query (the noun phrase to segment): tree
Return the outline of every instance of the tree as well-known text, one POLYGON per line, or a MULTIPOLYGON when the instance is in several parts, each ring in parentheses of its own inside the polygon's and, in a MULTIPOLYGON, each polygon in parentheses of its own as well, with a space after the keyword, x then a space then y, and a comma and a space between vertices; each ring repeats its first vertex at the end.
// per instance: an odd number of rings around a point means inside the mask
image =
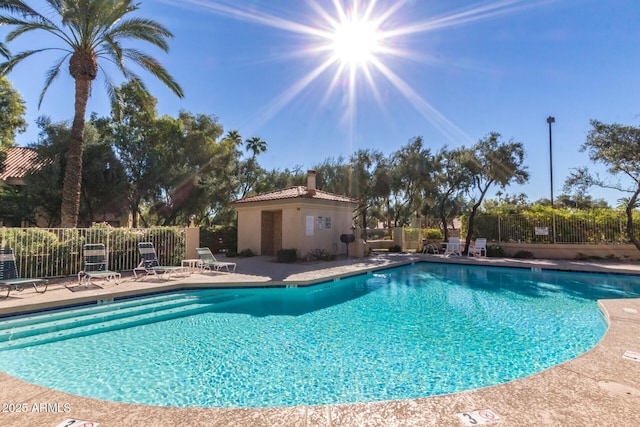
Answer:
POLYGON ((445 147, 436 154, 433 164, 433 175, 432 186, 428 188, 424 197, 425 201, 422 212, 424 214, 431 214, 440 219, 445 241, 449 239, 449 225, 455 217, 461 214, 465 203, 464 195, 473 183, 469 169, 474 167, 473 154, 468 148, 462 147, 450 151, 445 147))
POLYGON ((504 190, 512 181, 522 184, 528 180, 529 175, 523 163, 525 155, 523 144, 519 142, 510 141, 506 143, 501 141, 499 133, 493 132, 479 141, 471 148, 473 155, 473 162, 467 163, 469 167, 468 172, 472 180, 472 184, 470 188, 471 196, 471 211, 469 215, 465 247, 465 254, 467 253, 473 234, 474 218, 485 196, 490 188, 495 185, 504 190))
MULTIPOLYGON (((237 174, 239 181, 239 186, 238 195, 240 199, 251 193, 256 192, 260 177, 266 174, 265 170, 258 165, 257 160, 257 155, 267 150, 267 142, 263 141, 260 137, 255 136, 245 141, 246 151, 252 153, 251 157, 241 162, 238 162, 238 170, 237 174)), ((237 142, 239 136, 236 131, 232 131, 227 135, 232 141, 237 142)))
MULTIPOLYGON (((102 140, 91 122, 86 125, 86 148, 83 152, 83 176, 81 205, 79 212, 79 222, 86 225, 99 221, 104 221, 107 216, 115 217, 127 211, 122 202, 122 196, 126 191, 126 177, 123 168, 109 144, 102 140)), ((38 141, 29 146, 38 153, 38 162, 42 166, 25 177, 26 187, 25 193, 30 205, 31 217, 35 217, 36 213, 44 218, 50 227, 59 224, 64 172, 68 164, 65 157, 61 154, 65 152, 70 142, 71 130, 67 122, 53 123, 48 117, 41 117, 36 121, 40 129, 38 141)))
POLYGON ((434 158, 428 148, 424 148, 422 137, 415 137, 397 151, 390 155, 388 162, 389 197, 386 197, 386 209, 389 216, 389 226, 405 226, 410 224, 411 220, 419 211, 423 196, 432 185, 432 174, 434 167, 434 158))
POLYGON ((26 122, 23 117, 25 113, 25 104, 19 93, 15 91, 8 79, 0 75, 0 168, 0 172, 2 171, 6 150, 14 144, 16 133, 20 133, 26 131, 26 122))
POLYGON ((586 168, 580 168, 570 174, 565 183, 565 188, 572 188, 577 187, 584 189, 593 186, 616 190, 630 195, 622 200, 625 207, 626 219, 626 234, 630 241, 640 250, 640 238, 635 235, 633 225, 633 212, 640 204, 640 128, 636 127, 617 124, 605 124, 593 119, 590 123, 592 127, 587 136, 586 142, 582 145, 581 150, 588 152, 590 160, 597 163, 602 163, 613 176, 622 177, 622 181, 612 182, 593 174, 586 168))
POLYGON ((383 165, 384 157, 382 153, 376 150, 368 149, 360 149, 350 156, 349 196, 357 200, 358 204, 356 211, 355 219, 360 219, 360 223, 363 230, 367 228, 368 211, 375 206, 380 197, 388 193, 389 189, 384 180, 378 179, 381 175, 380 172, 383 165))
POLYGON ((13 145, 15 141, 15 134, 25 132, 27 125, 24 116, 26 109, 24 101, 20 95, 13 87, 10 81, 5 76, 0 76, 0 118, 0 148, 7 148, 13 145))
MULTIPOLYGON (((39 101, 39 107, 47 90, 60 73, 64 63, 69 62, 69 71, 75 82, 74 115, 71 131, 71 138, 68 151, 61 206, 62 227, 73 227, 77 225, 80 202, 82 175, 82 163, 86 108, 92 85, 100 69, 104 71, 101 63, 110 63, 116 66, 127 80, 135 81, 146 91, 139 77, 126 64, 125 59, 151 73, 181 98, 184 92, 157 60, 136 48, 124 48, 123 41, 147 42, 167 52, 168 48, 167 39, 172 38, 172 34, 160 24, 148 19, 127 17, 140 7, 131 0, 46 0, 48 5, 59 19, 59 23, 50 19, 51 13, 41 14, 22 1, 0 1, 0 9, 7 11, 10 15, 0 16, 0 25, 9 25, 15 28, 5 36, 8 43, 24 34, 34 31, 48 33, 49 39, 41 36, 40 40, 62 42, 62 44, 28 50, 10 56, 8 60, 0 65, 0 74, 10 73, 18 63, 35 54, 51 50, 61 50, 66 53, 48 70, 39 101)), ((114 99, 117 93, 111 80, 105 77, 108 94, 114 99)))
POLYGON ((251 156, 255 159, 259 153, 266 152, 267 148, 267 143, 257 136, 251 138, 246 140, 246 147, 247 151, 251 151, 253 155, 251 156))

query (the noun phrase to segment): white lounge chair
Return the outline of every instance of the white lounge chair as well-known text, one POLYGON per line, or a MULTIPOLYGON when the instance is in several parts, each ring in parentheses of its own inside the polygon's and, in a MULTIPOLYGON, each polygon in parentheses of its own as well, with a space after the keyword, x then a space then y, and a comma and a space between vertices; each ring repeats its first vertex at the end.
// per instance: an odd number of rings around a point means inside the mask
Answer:
POLYGON ((91 283, 91 279, 104 279, 108 281, 113 280, 117 284, 122 275, 118 272, 112 271, 108 269, 106 248, 104 244, 83 244, 84 269, 78 272, 78 284, 88 287, 91 283))
POLYGON ((156 276, 162 278, 168 278, 171 274, 182 275, 186 276, 190 273, 189 266, 163 266, 159 264, 157 255, 154 246, 152 242, 140 242, 138 245, 138 249, 142 259, 141 263, 133 270, 136 281, 138 277, 138 272, 143 271, 148 275, 156 276))
POLYGON ((485 257, 487 256, 486 249, 487 239, 485 238, 476 238, 474 245, 470 248, 468 252, 468 256, 481 256, 485 257))
POLYGON ((208 247, 202 248, 195 248, 200 258, 202 268, 211 270, 220 271, 223 267, 229 272, 235 272, 236 268, 236 263, 230 262, 222 262, 217 260, 208 247))
POLYGON ((456 255, 459 256, 461 255, 461 245, 460 238, 458 237, 450 237, 448 242, 446 244, 446 248, 444 254, 444 256, 456 255))

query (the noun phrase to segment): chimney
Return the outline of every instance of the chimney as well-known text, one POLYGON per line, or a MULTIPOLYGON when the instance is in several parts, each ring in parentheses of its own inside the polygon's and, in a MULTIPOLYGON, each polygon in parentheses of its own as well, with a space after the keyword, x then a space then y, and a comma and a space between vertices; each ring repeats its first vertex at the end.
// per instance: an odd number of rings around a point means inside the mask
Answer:
POLYGON ((315 195, 316 191, 316 171, 314 170, 308 170, 307 179, 307 194, 310 195, 315 195))

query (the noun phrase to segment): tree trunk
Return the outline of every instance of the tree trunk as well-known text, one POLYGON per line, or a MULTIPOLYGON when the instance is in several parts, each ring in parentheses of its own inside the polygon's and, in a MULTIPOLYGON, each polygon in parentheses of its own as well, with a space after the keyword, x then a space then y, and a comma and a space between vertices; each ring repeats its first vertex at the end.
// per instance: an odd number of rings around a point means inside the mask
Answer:
POLYGON ((75 109, 74 118, 71 130, 70 143, 67 155, 66 167, 63 184, 61 212, 61 227, 66 228, 75 228, 77 224, 79 211, 82 173, 82 157, 84 137, 85 120, 86 108, 91 86, 91 79, 79 77, 75 79, 75 109))

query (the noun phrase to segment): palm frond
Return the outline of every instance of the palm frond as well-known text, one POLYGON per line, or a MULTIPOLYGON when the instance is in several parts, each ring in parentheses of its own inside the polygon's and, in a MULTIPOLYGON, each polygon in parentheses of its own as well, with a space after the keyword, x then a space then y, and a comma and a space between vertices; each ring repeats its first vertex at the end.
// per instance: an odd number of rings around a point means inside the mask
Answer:
POLYGON ((9 59, 11 55, 10 56, 10 52, 8 49, 4 44, 0 42, 0 55, 6 58, 7 59, 9 59))
POLYGON ((158 61, 154 58, 142 52, 135 49, 124 49, 123 52, 124 57, 130 59, 135 63, 152 74, 161 81, 180 98, 184 98, 184 93, 181 87, 158 61))
POLYGON ((12 71, 15 66, 20 62, 26 58, 34 54, 51 49, 47 48, 29 51, 25 51, 12 56, 5 62, 0 65, 0 74, 6 74, 12 71))
POLYGON ((148 42, 158 47, 166 52, 169 50, 167 39, 173 38, 173 34, 161 25, 151 20, 137 18, 133 18, 120 22, 117 26, 110 28, 108 33, 109 37, 115 40, 124 39, 135 39, 148 42))
POLYGON ((38 108, 40 108, 44 97, 48 89, 52 83, 58 76, 63 63, 64 63, 70 54, 66 54, 57 63, 48 70, 46 74, 45 85, 39 97, 38 108))
POLYGON ((25 16, 40 16, 40 14, 30 7, 25 3, 21 1, 13 0, 4 0, 0 2, 0 9, 6 10, 13 14, 17 14, 25 16))
POLYGON ((50 23, 22 21, 18 21, 15 23, 10 23, 6 25, 13 25, 16 27, 6 35, 6 41, 12 41, 23 34, 32 31, 39 30, 46 31, 52 33, 59 33, 60 29, 56 26, 50 23))

